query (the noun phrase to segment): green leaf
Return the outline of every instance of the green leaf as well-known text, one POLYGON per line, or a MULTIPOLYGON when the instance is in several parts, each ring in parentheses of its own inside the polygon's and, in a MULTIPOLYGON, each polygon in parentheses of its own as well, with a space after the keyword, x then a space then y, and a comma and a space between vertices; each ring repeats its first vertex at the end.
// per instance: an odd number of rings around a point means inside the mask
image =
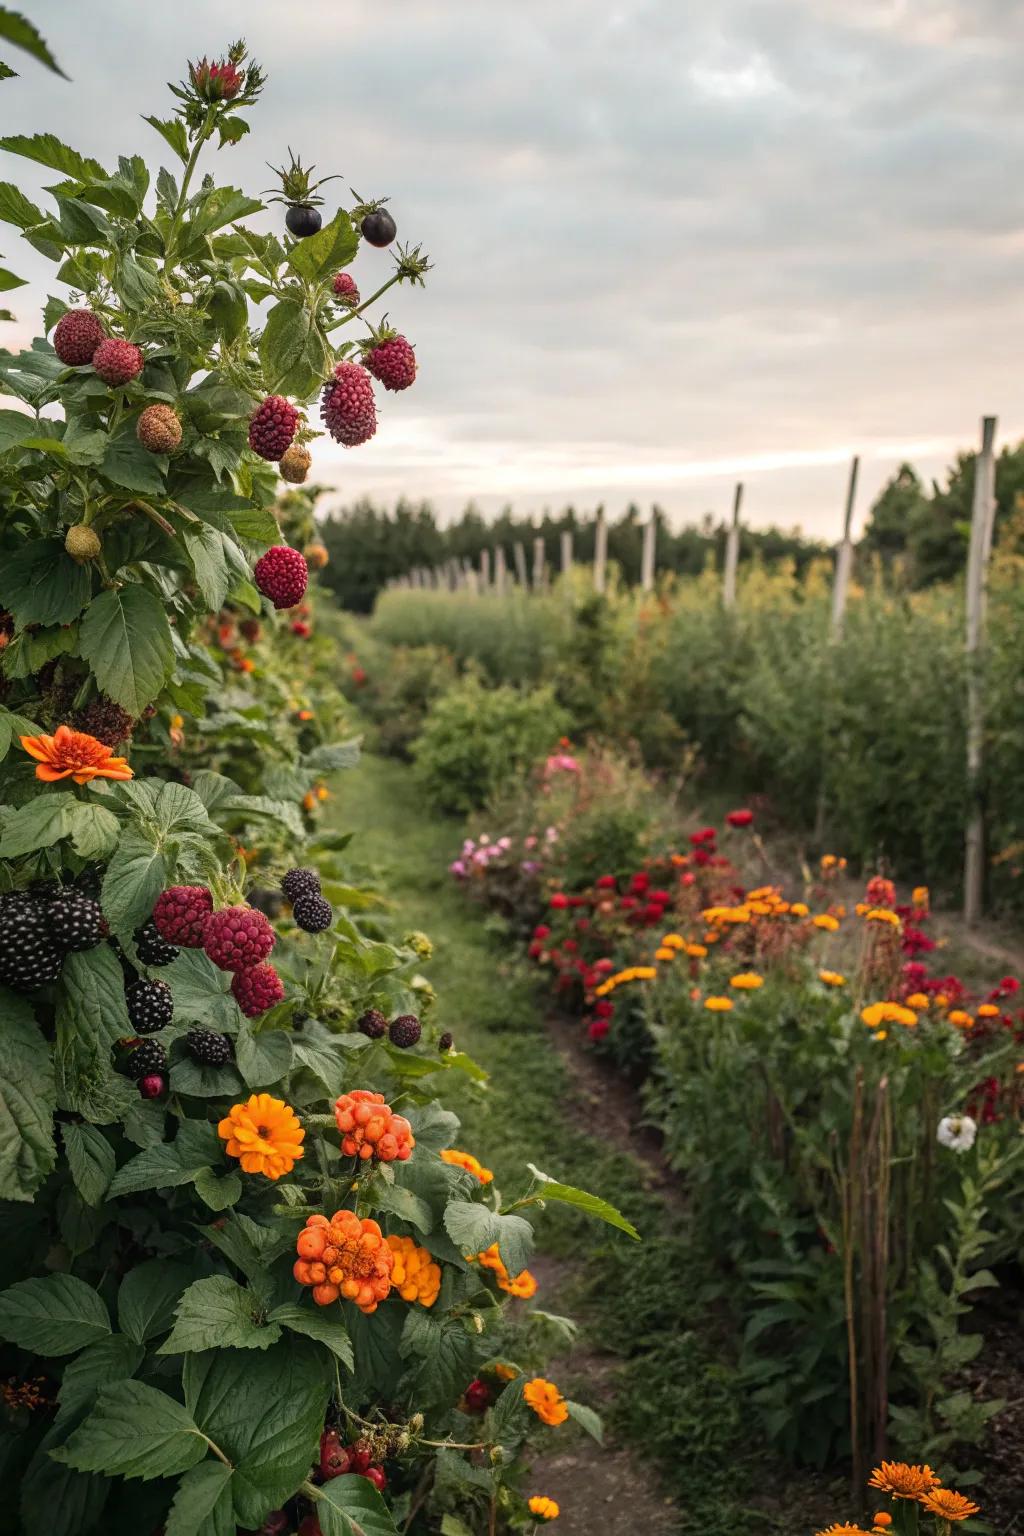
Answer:
POLYGON ((444 1211, 444 1224, 449 1236, 466 1258, 479 1254, 497 1241, 500 1256, 510 1276, 516 1277, 526 1268, 534 1242, 533 1227, 519 1216, 500 1216, 482 1205, 465 1201, 452 1201, 444 1211))
POLYGON ((83 1281, 67 1274, 56 1274, 16 1283, 0 1294, 0 1337, 43 1356, 60 1356, 73 1353, 111 1332, 107 1310, 97 1292, 83 1281))
POLYGON ((123 973, 116 955, 108 945, 100 945, 89 951, 71 953, 65 959, 61 975, 58 1011, 65 1016, 70 1015, 79 1027, 101 1041, 109 1044, 132 1033, 125 1000, 123 973))
POLYGON ((242 1021, 236 1042, 236 1056, 239 1071, 248 1087, 256 1089, 277 1083, 290 1071, 292 1062, 292 1048, 290 1035, 282 1030, 270 1030, 255 1035, 247 1020, 242 1021))
POLYGON ((170 1084, 172 1092, 202 1098, 233 1099, 245 1096, 245 1088, 240 1074, 231 1062, 218 1067, 196 1062, 189 1057, 185 1057, 171 1065, 170 1084))
POLYGON ((61 1417, 78 1407, 89 1403, 100 1388, 115 1381, 132 1378, 145 1357, 145 1351, 140 1345, 121 1334, 111 1334, 90 1345, 65 1367, 60 1391, 61 1417))
POLYGON ((179 1483, 164 1529, 164 1536, 235 1536, 236 1527, 232 1509, 231 1484, 233 1469, 218 1460, 208 1459, 189 1469, 179 1483))
POLYGON ((254 1294, 227 1276, 217 1275, 196 1281, 186 1290, 177 1307, 175 1325, 170 1335, 156 1353, 163 1354, 178 1354, 217 1348, 266 1349, 280 1338, 281 1330, 276 1324, 262 1322, 260 1304, 254 1294))
POLYGON ((330 357, 326 343, 313 315, 301 304, 287 298, 278 302, 271 310, 259 344, 260 359, 266 374, 269 389, 302 399, 308 397, 323 381, 329 369, 330 357))
POLYGON ((12 613, 19 628, 30 623, 43 625, 68 624, 79 615, 89 598, 90 578, 88 567, 77 565, 65 551, 61 539, 50 538, 30 541, 4 560, 0 574, 0 604, 12 613))
POLYGON ((424 1234, 431 1233, 434 1224, 432 1211, 428 1203, 409 1189, 394 1185, 382 1185, 374 1189, 373 1204, 376 1209, 383 1210, 416 1227, 424 1234))
POLYGON ((52 1424, 41 1440, 23 1478, 20 1489, 22 1529, 32 1530, 39 1517, 39 1511, 45 1509, 49 1536, 93 1536, 112 1486, 106 1479, 79 1473, 58 1465, 51 1458, 50 1452, 61 1445, 71 1430, 62 1423, 52 1424))
POLYGON ((89 802, 75 801, 70 814, 70 835, 73 849, 82 857, 91 861, 109 858, 116 846, 120 835, 120 824, 117 817, 106 807, 89 802))
MULTIPOLYGON (((241 1198, 243 1191, 242 1182, 238 1174, 231 1172, 219 1177, 210 1169, 202 1169, 196 1176, 194 1182, 196 1192, 209 1209, 219 1211, 229 1208, 241 1198)), ((179 1078, 179 1086, 176 1091, 182 1091, 179 1078)))
POLYGON ((366 1479, 357 1475, 346 1475, 332 1479, 322 1486, 315 1510, 324 1536, 398 1536, 397 1528, 385 1503, 377 1489, 366 1479))
POLYGON ((167 870, 164 856, 150 836, 137 827, 129 826, 124 832, 107 868, 102 887, 101 905, 113 932, 119 936, 127 937, 148 918, 157 898, 167 883, 167 870))
POLYGON ((552 1200, 571 1205, 625 1233, 635 1240, 641 1241, 639 1232, 617 1209, 599 1197, 574 1187, 560 1183, 540 1171, 532 1164, 528 1164, 529 1171, 543 1186, 536 1197, 546 1202, 552 1200))
POLYGON ((458 1397, 466 1382, 472 1378, 478 1354, 476 1338, 468 1332, 461 1320, 434 1315, 415 1304, 407 1312, 401 1339, 401 1351, 404 1358, 415 1356, 418 1362, 414 1371, 415 1400, 425 1406, 446 1406, 458 1397))
POLYGON ((183 534, 183 541, 188 551, 202 596, 211 609, 217 609, 222 605, 233 583, 242 572, 248 573, 248 566, 237 544, 225 535, 209 525, 187 527, 183 534))
POLYGON ((35 1021, 31 1004, 0 987, 0 1180, 0 1199, 30 1202, 57 1161, 52 1128, 57 1101, 51 1052, 35 1021))
POLYGON ((17 809, 7 821, 0 842, 0 858, 13 859, 42 848, 51 847, 70 832, 72 809, 76 802, 72 794, 64 792, 42 794, 17 809))
POLYGON ((0 761, 4 760, 15 743, 20 743, 21 735, 39 735, 41 729, 35 722, 25 717, 8 711, 0 707, 0 761))
POLYGON ((105 180, 108 174, 98 162, 82 155, 65 145, 52 134, 44 133, 30 137, 22 135, 8 136, 0 139, 0 148, 55 170, 78 181, 105 180))
POLYGON ((80 629, 80 653, 90 665, 101 691, 136 717, 156 698, 167 680, 173 667, 173 645, 170 627, 163 605, 155 593, 137 583, 122 588, 106 590, 90 605, 80 629))
POLYGON ((26 285, 27 280, 19 277, 6 268, 0 268, 0 292, 7 292, 26 285))
POLYGON ((106 479, 123 488, 144 494, 161 495, 165 489, 165 475, 162 457, 149 453, 133 435, 108 443, 99 471, 106 479))
POLYGON ((34 25, 22 15, 9 9, 5 6, 0 6, 0 38, 27 52, 34 58, 53 72, 65 79, 69 78, 57 63, 50 49, 34 25))
POLYGON ((119 1326, 125 1335, 138 1344, 144 1344, 151 1338, 167 1331, 173 1324, 175 1307, 193 1277, 186 1266, 161 1259, 144 1262, 132 1269, 121 1283, 117 1300, 119 1326))
POLYGON ((504 1451, 508 1460, 513 1458, 528 1434, 534 1421, 531 1412, 523 1396, 525 1378, 520 1376, 502 1391, 490 1415, 490 1436, 504 1451))
POLYGON ((161 120, 151 115, 144 115, 143 120, 150 124, 164 139, 171 149, 186 164, 190 152, 185 124, 176 118, 161 120))
POLYGON ((347 1329, 341 1319, 330 1314, 334 1311, 313 1306, 308 1307, 295 1303, 287 1303, 276 1308, 269 1315, 269 1321, 283 1326, 327 1346, 340 1362, 350 1370, 354 1368, 353 1350, 347 1329))
POLYGON ((146 1148, 117 1171, 108 1191, 108 1199, 136 1193, 146 1189, 175 1187, 191 1183, 200 1171, 222 1161, 221 1144, 214 1128, 203 1122, 181 1122, 175 1141, 146 1148))
POLYGON ((142 1383, 130 1380, 101 1389, 92 1413, 59 1451, 52 1452, 55 1459, 78 1470, 145 1480, 182 1473, 205 1458, 209 1445, 185 1408, 168 1395, 142 1383))
POLYGON ((116 1168, 114 1152, 107 1139, 97 1127, 87 1124, 65 1123, 62 1127, 62 1137, 74 1184, 82 1198, 90 1206, 98 1206, 102 1202, 116 1168))
POLYGON ((319 282, 351 262, 358 248, 359 238, 347 213, 340 209, 335 217, 316 234, 296 242, 289 252, 287 264, 298 276, 310 282, 319 282))
POLYGON ((576 1422, 599 1444, 603 1444, 603 1428, 601 1418, 593 1409, 566 1398, 566 1404, 570 1417, 576 1422))

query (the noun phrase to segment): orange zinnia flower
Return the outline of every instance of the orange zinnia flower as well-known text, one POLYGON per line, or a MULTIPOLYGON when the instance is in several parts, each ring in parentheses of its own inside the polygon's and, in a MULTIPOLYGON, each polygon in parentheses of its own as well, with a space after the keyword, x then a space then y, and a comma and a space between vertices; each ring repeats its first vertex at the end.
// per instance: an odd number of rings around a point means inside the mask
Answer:
POLYGON ((546 1520, 553 1520, 559 1517, 560 1507, 556 1501, 545 1496, 534 1496, 529 1499, 528 1508, 536 1517, 546 1520))
POLYGON ((568 1418, 568 1409, 560 1391, 553 1383, 539 1377, 526 1383, 523 1390, 523 1396, 528 1405, 544 1423, 554 1426, 564 1423, 568 1418))
POLYGON ((62 723, 53 735, 20 736, 21 747, 37 762, 36 777, 43 782, 53 782, 69 778, 81 786, 98 777, 124 781, 132 779, 133 774, 125 758, 114 756, 111 748, 87 733, 75 731, 62 723))
POLYGON ((243 1170, 248 1173, 261 1173, 274 1180, 291 1171, 295 1163, 304 1156, 302 1145, 305 1134, 294 1111, 284 1102, 265 1093, 251 1095, 248 1101, 234 1105, 218 1126, 218 1135, 225 1140, 227 1155, 239 1158, 243 1170))
POLYGON ((442 1161, 452 1166, 459 1167, 472 1174, 480 1183, 485 1185, 492 1182, 494 1176, 492 1171, 482 1166, 480 1162, 471 1154, 455 1149, 444 1149, 440 1154, 442 1161))
POLYGON ((714 1012, 726 1012, 731 1010, 733 1006, 732 1000, 724 996, 712 996, 705 999, 704 1006, 706 1010, 714 1012))
POLYGON ((498 1244, 494 1243, 486 1250, 476 1256, 476 1260, 495 1273, 499 1288, 516 1298, 529 1299, 536 1294, 538 1287, 536 1279, 529 1270, 525 1269, 514 1277, 510 1277, 506 1267, 501 1259, 498 1244))
POLYGON ((952 1490, 937 1488, 921 1497, 920 1502, 927 1511, 947 1521, 959 1521, 980 1513, 980 1507, 964 1496, 952 1490))
POLYGON ((905 1463, 882 1461, 881 1466, 874 1469, 867 1486, 879 1489, 895 1498, 920 1499, 939 1486, 940 1479, 928 1465, 909 1465, 905 1463))

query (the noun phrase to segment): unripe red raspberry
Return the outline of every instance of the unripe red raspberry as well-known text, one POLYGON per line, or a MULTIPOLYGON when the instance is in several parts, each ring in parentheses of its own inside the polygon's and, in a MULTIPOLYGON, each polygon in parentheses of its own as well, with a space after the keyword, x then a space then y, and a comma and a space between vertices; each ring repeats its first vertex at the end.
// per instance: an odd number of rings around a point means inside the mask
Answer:
POLYGON ((144 356, 140 348, 125 340, 118 338, 106 338, 99 343, 92 357, 92 362, 95 372, 104 382, 113 387, 127 384, 139 376, 144 366, 144 356))
POLYGON ((165 1078, 159 1074, 150 1074, 140 1079, 137 1084, 141 1097, 148 1099, 154 1099, 159 1097, 164 1093, 166 1086, 165 1078))
POLYGON ((274 967, 268 963, 261 963, 249 969, 236 971, 231 984, 231 991, 246 1018, 256 1018, 284 999, 284 987, 274 967))
POLYGON ((399 391, 410 387, 416 379, 417 365, 414 350, 404 336, 396 335, 384 339, 364 353, 363 361, 370 373, 390 391, 399 391))
POLYGON ((320 1447, 320 1476, 326 1482, 338 1476, 345 1475, 350 1471, 351 1461, 350 1453, 344 1445, 336 1429, 326 1429, 321 1436, 320 1447))
POLYGON ((308 566, 303 554, 287 546, 273 546, 263 555, 254 568, 254 580, 259 591, 273 602, 275 609, 281 610, 293 607, 303 598, 308 582, 308 566))
POLYGON ((281 457, 279 463, 279 471, 284 480, 293 484, 300 484, 305 482, 312 463, 312 458, 308 449, 301 445, 292 444, 281 457))
POLYGON ((300 638, 306 639, 310 637, 312 633, 312 629, 308 622, 297 620, 290 625, 293 634, 300 638))
POLYGON ((493 1400, 493 1394, 490 1387, 483 1380, 476 1379, 467 1386, 463 1395, 463 1400, 468 1412, 473 1413, 483 1413, 490 1405, 493 1400))
POLYGON ((270 395, 256 408, 250 419, 248 438, 250 448, 268 461, 279 461, 291 444, 298 426, 299 412, 288 400, 279 395, 270 395))
POLYGON ((339 272, 334 275, 332 284, 334 295, 340 302, 351 307, 358 306, 360 298, 359 289, 350 274, 346 272, 339 272))
POLYGON ((382 1492, 386 1489, 388 1482, 387 1477, 382 1467, 378 1466, 371 1466, 362 1473, 361 1475, 372 1483, 378 1490, 382 1492))
POLYGON ((214 912, 207 920, 204 937, 204 949, 209 958, 221 969, 236 972, 248 971, 261 964, 273 948, 276 938, 273 928, 264 913, 245 906, 234 906, 214 912))
POLYGON ((139 417, 136 430, 138 440, 147 451, 156 454, 167 454, 172 452, 180 445, 182 437, 181 421, 171 406, 160 403, 156 403, 147 407, 139 417))
POLYGON ((336 366, 333 379, 325 384, 321 399, 321 416, 328 431, 334 440, 348 447, 359 445, 371 439, 376 430, 376 411, 371 379, 367 370, 357 363, 346 360, 336 366))
POLYGON ((178 886, 168 888, 159 896, 153 908, 152 919, 159 936, 167 942, 182 947, 198 948, 203 946, 206 925, 213 910, 213 900, 210 891, 201 886, 178 886))
POLYGON ((69 310, 59 320, 54 332, 53 341, 54 350, 59 360, 67 366, 83 366, 92 362, 97 348, 106 335, 100 318, 88 310, 69 310))
POLYGON ((65 551, 79 564, 84 564, 98 556, 102 547, 99 537, 91 527, 83 524, 77 524, 68 529, 65 538, 65 551))

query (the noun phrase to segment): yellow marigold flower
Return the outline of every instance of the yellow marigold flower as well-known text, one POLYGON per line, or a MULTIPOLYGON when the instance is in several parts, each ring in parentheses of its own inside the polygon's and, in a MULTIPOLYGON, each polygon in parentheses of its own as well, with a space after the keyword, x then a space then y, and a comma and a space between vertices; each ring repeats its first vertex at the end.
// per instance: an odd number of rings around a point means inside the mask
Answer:
POLYGON ((730 986, 739 990, 755 990, 764 985, 764 978, 755 972, 738 973, 730 978, 730 986))
POLYGON ((821 857, 820 866, 823 869, 829 869, 836 866, 837 860, 835 855, 827 854, 821 857))
POLYGON ((704 1000, 704 1008, 709 1011, 716 1012, 723 1012, 730 1011, 733 1007, 733 1002, 729 997, 723 996, 710 996, 704 1000))
POLYGON ((654 979, 657 974, 656 968, 652 966, 639 966, 634 968, 634 975, 635 979, 645 980, 654 979))
POLYGON ((846 979, 843 974, 829 970, 819 970, 818 977, 820 981, 829 986, 837 987, 845 985, 846 979))
POLYGON ((708 951, 705 945, 697 943, 685 944, 685 953, 694 958, 703 958, 707 956, 708 951))
POLYGON ((824 931, 832 932, 837 931, 840 925, 838 919, 828 913, 824 913, 816 915, 812 919, 812 924, 817 928, 824 931))
POLYGON ((441 1283, 441 1269, 426 1249, 418 1246, 411 1237, 391 1235, 385 1240, 395 1256, 391 1273, 392 1286, 405 1301, 418 1303, 426 1308, 432 1307, 437 1299, 441 1283))
POLYGON ((930 901, 930 892, 928 886, 918 886, 913 889, 912 894, 912 902, 913 906, 919 909, 927 909, 930 901))
POLYGON ((565 1400, 555 1384, 542 1378, 538 1377, 526 1383, 523 1392, 524 1399, 529 1406, 545 1424, 556 1426, 565 1422, 569 1415, 565 1400))
POLYGON ((615 988, 615 983, 614 979, 609 979, 595 988, 594 995, 598 998, 604 997, 611 993, 615 988))
POLYGON ((560 1513, 560 1508, 556 1501, 543 1496, 534 1496, 528 1500, 528 1509, 536 1516, 547 1521, 557 1519, 560 1513))
POLYGON ((661 947, 676 950, 681 950, 685 949, 685 941, 682 936, 677 933, 669 933, 662 938, 661 943, 661 947))
POLYGON ((864 902, 858 902, 854 909, 857 916, 864 916, 870 909, 868 904, 864 902))
POLYGON ((538 1288, 537 1281, 530 1271, 524 1269, 516 1277, 510 1277, 500 1255, 498 1244, 494 1244, 476 1256, 476 1262, 495 1273, 499 1288, 516 1298, 529 1299, 535 1294, 538 1288))
POLYGON ((170 725, 173 730, 181 730, 184 725, 184 717, 180 714, 174 714, 171 718, 170 725))
POLYGON ((976 1013, 977 1017, 985 1018, 998 1017, 1000 1013, 1000 1009, 995 1004, 985 1003, 978 1006, 976 1013))
POLYGON ((710 930, 703 935, 704 945, 713 945, 721 940, 722 935, 720 931, 710 930))
POLYGON ((772 898, 778 895, 778 891, 776 887, 767 885, 753 889, 747 892, 746 902, 765 900, 772 898))
POLYGON ((444 1149, 440 1154, 442 1161, 452 1166, 459 1167, 473 1174, 481 1184, 487 1185, 493 1181, 494 1175, 492 1171, 484 1167, 480 1163, 472 1154, 456 1149, 444 1149))
POLYGON ((319 801, 324 802, 330 798, 330 792, 326 786, 321 785, 316 788, 316 796, 319 801))
POLYGON ((810 915, 810 910, 806 903, 800 901, 791 903, 790 910, 791 915, 802 918, 806 917, 810 915))
POLYGON ((929 999, 927 994, 916 992, 909 995, 905 1000, 908 1007, 914 1008, 920 1010, 929 1008, 929 999))
POLYGON ((894 1002, 884 1001, 869 1005, 861 1010, 861 1020, 869 1027, 874 1029, 885 1023, 898 1023, 906 1027, 914 1027, 917 1023, 917 1015, 908 1007, 894 1002))
POLYGON ((229 1156, 239 1158, 243 1170, 248 1173, 261 1173, 273 1180, 291 1172, 295 1163, 304 1156, 302 1145, 305 1134, 294 1111, 284 1102, 265 1093, 252 1094, 246 1102, 235 1104, 218 1126, 218 1135, 227 1142, 226 1151, 229 1156))
POLYGON ((110 747, 90 734, 73 730, 62 723, 53 735, 23 736, 19 738, 21 746, 36 762, 35 777, 44 782, 55 782, 71 778, 75 784, 84 785, 97 778, 125 781, 133 779, 133 773, 124 757, 115 756, 110 747))
POLYGON ((748 898, 747 906, 752 915, 762 916, 771 915, 774 910, 773 905, 766 901, 762 900, 752 900, 748 898))
POLYGON ((311 790, 305 794, 301 803, 306 811, 312 811, 316 805, 316 797, 311 790))
POLYGON ((750 917, 750 910, 747 904, 733 907, 723 906, 711 907, 702 911, 701 915, 704 921, 709 924, 730 924, 741 925, 747 923, 750 917))
POLYGON ((879 1489, 893 1497, 918 1500, 939 1486, 940 1480, 928 1465, 910 1465, 905 1463, 882 1461, 881 1466, 874 1469, 867 1486, 879 1489))
POLYGON ((866 921, 882 923, 897 927, 901 926, 900 919, 896 913, 886 908, 870 908, 866 914, 866 921))
POLYGON ((941 992, 935 995, 936 1006, 941 1007, 947 1006, 950 1000, 947 994, 941 992))
POLYGON ((674 960, 676 951, 670 947, 660 946, 655 953, 655 959, 661 962, 670 962, 674 960))
POLYGON ((968 1029, 973 1027, 975 1021, 971 1014, 961 1009, 954 1009, 948 1015, 948 1021, 959 1028, 968 1029))
POLYGON ((964 1496, 952 1490, 937 1488, 920 1498, 920 1502, 927 1511, 946 1521, 961 1521, 979 1513, 980 1507, 964 1496))

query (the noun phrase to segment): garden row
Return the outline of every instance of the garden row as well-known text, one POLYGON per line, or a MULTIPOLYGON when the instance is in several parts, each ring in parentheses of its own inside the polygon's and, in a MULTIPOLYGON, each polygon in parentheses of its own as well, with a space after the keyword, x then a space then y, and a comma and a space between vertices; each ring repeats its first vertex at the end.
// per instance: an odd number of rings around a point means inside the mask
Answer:
MULTIPOLYGON (((362 442, 373 430, 373 379, 391 389, 411 384, 408 344, 371 326, 361 344, 329 340, 364 309, 347 270, 362 243, 389 244, 395 224, 377 204, 339 212, 323 228, 318 195, 294 163, 283 179, 287 234, 279 238, 244 222, 263 205, 194 171, 207 144, 236 144, 265 80, 240 43, 222 60, 191 65, 170 119, 148 119, 181 164, 151 180, 141 156, 122 157, 114 173, 45 133, 2 144, 59 175, 48 215, 11 183, 0 185, 0 214, 50 260, 76 307, 52 297, 33 348, 0 357, 0 386, 15 404, 0 414, 0 1277, 0 1473, 3 1532, 123 1533, 383 1536, 530 1529, 556 1512, 542 1490, 526 1486, 519 1456, 530 1435, 550 1435, 571 1418, 596 1435, 597 1418, 541 1374, 549 1328, 528 1309, 533 1212, 561 1202, 635 1235, 609 1205, 526 1167, 504 1199, 483 1162, 459 1147, 459 1120, 442 1102, 453 1079, 483 1075, 431 1021, 430 940, 380 922, 381 897, 351 881, 347 836, 322 829, 332 776, 353 763, 330 634, 320 629, 308 575, 326 560, 301 483, 312 460, 305 411, 319 395, 324 423, 339 443, 362 442), (260 330, 250 305, 270 305, 260 330)), ((424 259, 402 250, 385 287, 422 278, 424 259)), ((16 17, 15 39, 48 56, 29 24, 16 17)))
MULTIPOLYGON (((841 638, 830 638, 830 565, 826 562, 797 581, 789 574, 752 569, 742 580, 736 608, 724 610, 715 573, 666 586, 657 597, 619 590, 602 599, 588 592, 584 571, 549 594, 478 598, 464 592, 392 591, 380 597, 370 633, 397 648, 377 683, 391 728, 449 674, 475 671, 491 685, 507 685, 537 696, 537 715, 557 704, 565 726, 577 738, 592 736, 635 746, 649 767, 672 774, 694 765, 736 797, 756 796, 802 834, 824 827, 828 840, 864 869, 886 865, 906 879, 925 878, 940 893, 954 892, 960 883, 967 805, 963 591, 950 585, 915 594, 891 594, 881 583, 852 593, 841 638)), ((984 794, 992 901, 1018 905, 1024 828, 1018 647, 1022 608, 1019 562, 1007 537, 993 560, 985 660, 986 722, 984 794)), ((463 804, 478 790, 457 786, 463 804)))
MULTIPOLYGON (((1011 1300, 1024 1287, 1020 1235, 1024 1201, 1024 1015, 1016 976, 966 980, 951 972, 932 930, 929 892, 923 885, 900 893, 888 877, 872 876, 855 889, 844 857, 826 854, 794 892, 770 870, 754 811, 739 805, 718 826, 688 827, 662 787, 607 745, 576 750, 556 738, 567 717, 550 687, 526 693, 449 678, 413 733, 416 705, 446 674, 415 648, 376 657, 371 642, 355 649, 349 677, 376 720, 380 741, 412 753, 421 785, 440 804, 464 810, 482 785, 492 792, 451 848, 450 877, 503 919, 546 979, 555 1011, 576 1017, 587 1047, 636 1086, 688 1194, 694 1267, 707 1266, 706 1303, 731 1317, 742 1381, 763 1433, 783 1456, 831 1468, 851 1463, 857 1486, 890 1452, 934 1467, 946 1486, 969 1489, 980 1465, 989 1512, 1020 1500, 1019 1477, 1002 1482, 1000 1448, 1013 1442, 1018 1410, 985 1390, 1001 1346, 979 1301, 1001 1284, 1011 1300)), ((970 1517, 970 1496, 941 1493, 946 1518, 970 1517)), ((404 597, 387 607, 376 628, 390 625, 404 597)), ((1016 1358, 1008 1379, 1020 1389, 1024 1363, 1016 1358)), ((875 1485, 899 1494, 900 1472, 875 1485)), ((480 624, 495 605, 479 604, 480 624)))

